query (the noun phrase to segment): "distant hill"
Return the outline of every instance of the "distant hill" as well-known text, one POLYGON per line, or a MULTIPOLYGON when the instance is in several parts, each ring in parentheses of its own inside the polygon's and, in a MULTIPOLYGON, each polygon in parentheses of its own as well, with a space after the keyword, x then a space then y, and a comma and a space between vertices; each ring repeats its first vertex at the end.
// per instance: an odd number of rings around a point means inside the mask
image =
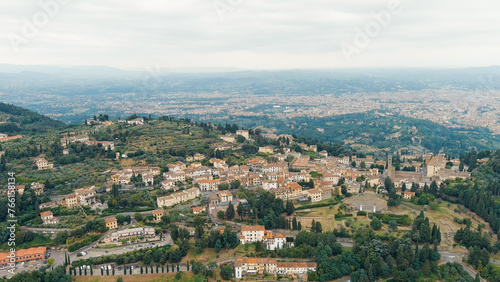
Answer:
POLYGON ((284 133, 307 137, 321 141, 340 143, 352 143, 366 145, 390 152, 400 148, 411 146, 422 147, 434 153, 441 151, 457 155, 472 150, 494 150, 500 147, 500 137, 492 134, 488 129, 480 127, 467 129, 459 128, 448 128, 430 121, 411 118, 389 113, 379 113, 375 111, 341 115, 321 118, 299 117, 287 120, 264 117, 239 117, 226 120, 214 120, 214 122, 228 122, 251 127, 262 126, 276 129, 278 134, 284 133))
POLYGON ((24 108, 13 105, 0 102, 0 133, 4 133, 9 135, 37 133, 53 130, 61 129, 67 126, 63 122, 55 120, 24 108))

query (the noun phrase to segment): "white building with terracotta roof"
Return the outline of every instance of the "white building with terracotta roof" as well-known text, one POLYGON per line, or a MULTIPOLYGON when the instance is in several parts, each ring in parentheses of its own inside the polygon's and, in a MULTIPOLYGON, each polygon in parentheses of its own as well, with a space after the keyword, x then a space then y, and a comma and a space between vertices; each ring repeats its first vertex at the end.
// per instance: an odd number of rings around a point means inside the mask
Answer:
POLYGON ((266 247, 267 250, 273 250, 282 249, 286 244, 286 236, 281 233, 274 235, 272 231, 270 230, 266 230, 263 238, 263 242, 266 247))
POLYGON ((53 168, 53 164, 48 162, 46 159, 42 158, 34 158, 34 162, 38 169, 38 170, 42 170, 49 169, 53 168))
POLYGON ((252 226, 245 225, 241 227, 241 231, 240 242, 242 244, 246 244, 253 243, 258 241, 262 241, 264 236, 265 236, 265 227, 261 225, 258 225, 252 226))
POLYGON ((53 213, 50 211, 43 211, 45 212, 41 212, 40 215, 44 225, 48 225, 55 224, 59 223, 59 218, 53 216, 53 213))
POLYGON ((229 202, 233 201, 233 196, 231 192, 227 190, 221 190, 223 191, 218 191, 219 204, 220 203, 229 202))
POLYGON ((221 180, 219 179, 213 179, 211 180, 199 180, 198 183, 201 190, 202 191, 204 192, 209 191, 214 191, 218 190, 218 187, 221 182, 221 180))
POLYGON ((96 191, 97 187, 93 186, 89 188, 83 188, 76 190, 75 189, 75 193, 78 198, 79 204, 83 206, 88 206, 93 204, 96 203, 96 191))
POLYGON ((262 275, 265 273, 275 275, 306 275, 308 271, 316 271, 317 265, 315 262, 280 262, 275 258, 236 258, 235 267, 235 279, 241 279, 247 275, 262 275))
POLYGON ((200 190, 197 188, 192 188, 187 190, 174 193, 168 196, 160 197, 157 198, 157 204, 159 208, 168 207, 181 203, 188 201, 197 197, 200 196, 200 190))

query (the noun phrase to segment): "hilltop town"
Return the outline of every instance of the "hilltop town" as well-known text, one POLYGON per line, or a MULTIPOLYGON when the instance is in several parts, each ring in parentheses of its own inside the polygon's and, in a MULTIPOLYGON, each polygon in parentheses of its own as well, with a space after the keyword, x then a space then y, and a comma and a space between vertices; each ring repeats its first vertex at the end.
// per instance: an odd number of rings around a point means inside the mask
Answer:
MULTIPOLYGON (((438 277, 451 268, 458 273, 479 274, 478 264, 494 268, 488 258, 472 261, 469 254, 490 248, 497 239, 500 222, 494 218, 488 194, 473 190, 479 176, 489 173, 481 167, 492 166, 499 154, 491 151, 471 152, 458 156, 403 148, 385 156, 367 153, 294 135, 265 132, 258 128, 242 128, 234 124, 219 125, 169 117, 152 118, 132 116, 124 120, 110 121, 103 115, 88 119, 80 126, 46 134, 44 138, 25 136, 2 144, 2 170, 16 173, 15 192, 18 207, 17 244, 25 248, 16 255, 17 273, 47 264, 63 267, 64 273, 78 279, 86 275, 105 276, 156 274, 188 275, 192 279, 200 275, 212 280, 283 278, 314 281, 350 277, 354 280, 365 276, 404 279, 410 269, 392 265, 392 259, 411 261, 418 266, 411 272, 438 277), (386 255, 376 255, 379 259, 363 261, 369 254, 362 250, 371 244, 382 244, 386 255), (478 239, 478 245, 465 238, 464 232, 478 239), (461 256, 470 258, 465 262, 452 259, 461 256), (337 265, 348 266, 333 272, 337 265), (480 249, 466 249, 477 245, 480 249)), ((5 270, 9 265, 8 253, 1 253, 0 261, 5 270)), ((6 185, 5 198, 10 193, 6 185)))

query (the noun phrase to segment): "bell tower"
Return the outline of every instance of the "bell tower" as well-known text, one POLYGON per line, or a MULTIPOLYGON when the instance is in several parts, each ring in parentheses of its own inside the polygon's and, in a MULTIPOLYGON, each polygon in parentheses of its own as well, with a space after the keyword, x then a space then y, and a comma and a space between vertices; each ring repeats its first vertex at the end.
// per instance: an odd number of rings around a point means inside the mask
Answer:
POLYGON ((395 171, 392 166, 392 155, 390 155, 388 156, 387 167, 387 173, 388 177, 390 177, 393 181, 394 179, 394 175, 395 171))

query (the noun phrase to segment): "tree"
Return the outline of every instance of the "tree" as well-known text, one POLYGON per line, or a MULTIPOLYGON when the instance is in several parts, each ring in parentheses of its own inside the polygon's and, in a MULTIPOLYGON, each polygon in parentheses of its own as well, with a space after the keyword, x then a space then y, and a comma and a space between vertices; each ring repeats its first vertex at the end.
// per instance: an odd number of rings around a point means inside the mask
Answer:
POLYGON ((241 220, 241 217, 242 219, 244 213, 244 209, 242 204, 239 204, 237 208, 237 213, 241 220))
POLYGON ((295 208, 292 201, 288 200, 287 199, 286 205, 286 209, 287 215, 290 215, 294 213, 295 208))
POLYGON ((293 217, 292 222, 292 230, 298 230, 298 225, 296 217, 293 217))
POLYGON ((227 209, 226 210, 225 215, 228 220, 232 220, 234 218, 235 214, 235 212, 233 204, 230 202, 227 209))
POLYGON ((322 233, 322 226, 321 222, 317 221, 319 222, 316 222, 316 226, 315 231, 317 233, 322 233))
POLYGON ((307 273, 308 281, 319 281, 319 277, 316 271, 308 271, 307 273))
POLYGON ((232 182, 231 180, 230 187, 232 189, 237 189, 241 186, 241 182, 238 180, 233 180, 232 182))
POLYGON ((255 250, 256 252, 260 252, 264 250, 264 245, 262 241, 257 241, 255 246, 255 250))
POLYGON ((382 228, 382 224, 378 218, 377 217, 373 217, 373 220, 370 222, 370 226, 375 230, 380 230, 382 228))
POLYGON ((222 211, 220 209, 217 213, 217 217, 220 219, 224 219, 225 215, 226 214, 222 211))
POLYGON ((222 245, 221 240, 217 240, 215 245, 215 249, 218 254, 222 248, 222 245))
POLYGON ((316 232, 316 222, 313 218, 311 225, 311 232, 317 233, 316 232))
POLYGON ((134 214, 135 221, 136 220, 138 222, 143 221, 143 217, 141 213, 137 212, 134 214))
POLYGON ((228 265, 221 266, 220 270, 220 274, 222 278, 222 279, 227 280, 231 280, 233 276, 234 271, 232 266, 228 264, 228 265))
POLYGON ((298 223, 297 230, 300 230, 298 231, 302 230, 302 226, 300 220, 298 223))
POLYGON ((56 261, 55 260, 54 258, 51 258, 47 259, 47 262, 48 266, 54 265, 52 264, 56 261))
POLYGON ((218 185, 218 190, 220 191, 225 190, 229 190, 230 186, 228 183, 222 183, 218 185))
POLYGON ((176 280, 181 280, 182 278, 182 273, 181 272, 177 272, 175 276, 176 280))
POLYGON ((346 184, 342 184, 341 187, 341 191, 342 195, 347 195, 348 191, 347 193, 348 189, 347 191, 347 186, 346 184))

